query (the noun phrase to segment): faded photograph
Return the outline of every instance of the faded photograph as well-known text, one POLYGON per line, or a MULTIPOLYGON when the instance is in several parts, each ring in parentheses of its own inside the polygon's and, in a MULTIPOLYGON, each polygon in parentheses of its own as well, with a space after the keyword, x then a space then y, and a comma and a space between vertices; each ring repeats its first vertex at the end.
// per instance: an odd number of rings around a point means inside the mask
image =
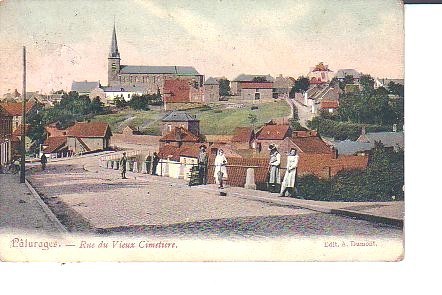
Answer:
POLYGON ((117 1, 26 1, 2 0, 0 4, 0 129, 0 261, 401 261, 404 254, 404 43, 403 4, 398 0, 349 1, 335 0, 220 1, 157 1, 139 0, 117 1))

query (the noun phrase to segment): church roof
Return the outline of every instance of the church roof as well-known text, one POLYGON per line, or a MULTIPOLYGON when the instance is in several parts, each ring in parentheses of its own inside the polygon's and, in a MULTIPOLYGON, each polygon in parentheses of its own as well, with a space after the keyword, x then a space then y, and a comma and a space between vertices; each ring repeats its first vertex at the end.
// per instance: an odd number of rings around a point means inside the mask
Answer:
POLYGON ((348 75, 352 76, 354 78, 359 79, 361 75, 359 72, 354 69, 341 69, 339 70, 338 70, 335 76, 335 77, 339 79, 343 79, 348 75))
POLYGON ((114 23, 112 38, 111 46, 110 50, 109 57, 119 58, 120 56, 118 49, 116 33, 115 26, 115 24, 114 23))
POLYGON ((189 66, 140 66, 122 65, 120 73, 125 74, 172 74, 184 76, 200 75, 197 70, 193 67, 189 66))

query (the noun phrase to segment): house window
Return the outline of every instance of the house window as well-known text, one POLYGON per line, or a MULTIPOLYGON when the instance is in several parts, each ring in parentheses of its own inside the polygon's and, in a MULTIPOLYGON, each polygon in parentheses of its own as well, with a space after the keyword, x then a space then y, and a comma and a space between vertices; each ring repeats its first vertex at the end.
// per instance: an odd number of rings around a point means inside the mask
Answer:
POLYGON ((172 129, 172 127, 169 123, 167 126, 167 130, 169 133, 172 129))
POLYGON ((255 92, 255 100, 261 99, 260 98, 260 93, 259 92, 255 92))

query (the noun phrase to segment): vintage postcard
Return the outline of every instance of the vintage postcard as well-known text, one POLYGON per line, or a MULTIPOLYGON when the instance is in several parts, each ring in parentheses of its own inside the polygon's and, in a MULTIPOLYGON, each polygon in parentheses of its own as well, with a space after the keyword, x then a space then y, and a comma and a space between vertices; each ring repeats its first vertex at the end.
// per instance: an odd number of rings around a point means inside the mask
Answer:
POLYGON ((404 256, 404 46, 403 2, 399 0, 348 1, 338 0, 232 0, 190 1, 168 0, 87 1, 75 0, 36 1, 2 0, 0 4, 0 129, 0 261, 401 261, 404 256))

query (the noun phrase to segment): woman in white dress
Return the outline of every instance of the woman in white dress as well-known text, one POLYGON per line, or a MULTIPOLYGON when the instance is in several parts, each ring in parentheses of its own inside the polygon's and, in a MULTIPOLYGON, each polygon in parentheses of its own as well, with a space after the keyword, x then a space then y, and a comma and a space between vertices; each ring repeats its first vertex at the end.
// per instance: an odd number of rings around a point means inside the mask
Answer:
POLYGON ((285 197, 286 192, 289 191, 290 196, 294 198, 295 191, 296 173, 299 160, 299 154, 298 156, 297 151, 295 148, 291 148, 289 154, 287 158, 287 168, 281 187, 280 197, 285 197))
POLYGON ((222 149, 219 149, 214 163, 215 164, 214 175, 216 184, 219 184, 219 188, 223 188, 223 182, 228 179, 227 178, 227 170, 226 168, 227 160, 224 154, 222 149))

